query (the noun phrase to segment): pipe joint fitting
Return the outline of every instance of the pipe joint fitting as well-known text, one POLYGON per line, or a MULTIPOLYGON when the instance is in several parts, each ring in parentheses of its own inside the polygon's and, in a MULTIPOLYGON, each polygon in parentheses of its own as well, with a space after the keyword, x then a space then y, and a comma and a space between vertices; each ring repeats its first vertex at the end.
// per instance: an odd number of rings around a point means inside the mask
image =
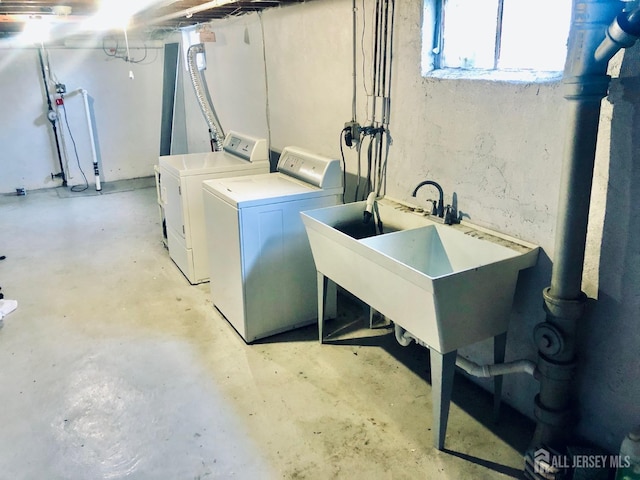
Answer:
POLYGON ((547 313, 553 317, 576 321, 582 317, 584 312, 587 300, 587 296, 582 291, 578 299, 569 300, 556 297, 551 294, 551 287, 548 287, 543 290, 544 306, 547 313))
POLYGON ((553 410, 545 407, 541 402, 539 395, 536 395, 534 402, 534 415, 539 422, 548 426, 566 428, 572 427, 576 425, 578 421, 578 417, 572 408, 569 408, 561 410, 553 410))
POLYGON ((610 26, 607 31, 607 37, 621 48, 627 48, 632 46, 640 35, 640 25, 630 22, 626 14, 622 12, 610 26))
POLYGON ((395 323, 394 328, 394 332, 396 340, 400 345, 405 347, 411 344, 414 339, 413 336, 399 325, 395 323))
POLYGON ((546 355, 551 356, 557 355, 563 351, 565 347, 564 333, 556 326, 548 322, 544 322, 537 325, 534 329, 534 340, 540 352, 546 355))
POLYGON ((607 29, 605 38, 598 47, 594 54, 595 61, 609 61, 620 49, 632 47, 640 35, 640 24, 630 21, 626 13, 623 12, 617 16, 607 29))
POLYGON ((553 381, 567 382, 573 379, 576 369, 576 361, 574 360, 567 362, 558 362, 551 359, 542 354, 541 354, 538 361, 537 368, 539 375, 553 381))

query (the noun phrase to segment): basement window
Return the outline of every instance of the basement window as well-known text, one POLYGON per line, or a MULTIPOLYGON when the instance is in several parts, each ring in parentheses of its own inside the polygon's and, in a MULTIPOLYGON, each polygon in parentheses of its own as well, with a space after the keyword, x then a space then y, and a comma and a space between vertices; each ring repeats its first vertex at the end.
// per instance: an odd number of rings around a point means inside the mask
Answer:
POLYGON ((516 80, 520 72, 522 79, 540 79, 546 77, 557 77, 564 67, 571 17, 572 0, 424 0, 422 69, 425 76, 454 77, 488 77, 500 78, 510 71, 516 80))

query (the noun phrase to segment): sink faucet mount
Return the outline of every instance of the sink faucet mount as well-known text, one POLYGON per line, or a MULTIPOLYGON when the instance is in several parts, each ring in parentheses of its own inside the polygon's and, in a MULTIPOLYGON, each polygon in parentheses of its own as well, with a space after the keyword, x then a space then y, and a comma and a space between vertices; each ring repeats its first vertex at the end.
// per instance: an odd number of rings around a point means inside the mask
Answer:
POLYGON ((415 188, 412 194, 412 197, 416 197, 418 190, 422 187, 426 185, 431 185, 435 187, 438 191, 439 195, 439 199, 437 204, 436 211, 438 217, 443 218, 444 216, 444 195, 442 187, 438 183, 434 181, 429 180, 425 180, 418 184, 415 188))

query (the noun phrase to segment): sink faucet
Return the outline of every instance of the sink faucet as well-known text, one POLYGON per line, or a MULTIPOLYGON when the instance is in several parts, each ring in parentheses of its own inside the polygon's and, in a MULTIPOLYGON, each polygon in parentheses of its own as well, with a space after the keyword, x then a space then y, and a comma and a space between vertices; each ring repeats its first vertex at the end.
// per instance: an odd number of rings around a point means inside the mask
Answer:
POLYGON ((434 181, 429 180, 425 180, 417 185, 412 193, 412 197, 416 197, 417 191, 422 187, 426 185, 432 185, 438 190, 439 194, 439 199, 437 205, 436 212, 438 217, 443 218, 444 216, 444 196, 442 187, 438 183, 434 181))

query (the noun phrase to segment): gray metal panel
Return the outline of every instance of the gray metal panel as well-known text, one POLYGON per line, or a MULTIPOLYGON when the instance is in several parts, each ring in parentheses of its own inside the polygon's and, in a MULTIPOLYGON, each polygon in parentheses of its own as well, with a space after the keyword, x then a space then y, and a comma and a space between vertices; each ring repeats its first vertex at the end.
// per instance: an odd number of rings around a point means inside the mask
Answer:
POLYGON ((179 43, 170 43, 165 45, 164 54, 163 88, 162 103, 160 151, 160 155, 171 155, 172 132, 178 69, 179 47, 179 43))

